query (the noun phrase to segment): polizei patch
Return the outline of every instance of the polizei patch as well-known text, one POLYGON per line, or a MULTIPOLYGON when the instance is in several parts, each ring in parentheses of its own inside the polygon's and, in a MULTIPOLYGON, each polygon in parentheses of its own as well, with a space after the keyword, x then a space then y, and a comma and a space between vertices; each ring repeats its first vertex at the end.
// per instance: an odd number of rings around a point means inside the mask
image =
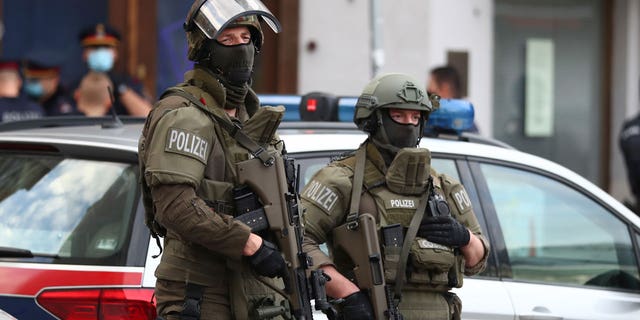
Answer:
POLYGON ((471 208, 471 203, 470 199, 468 195, 462 186, 456 186, 452 191, 451 195, 460 213, 462 214, 470 210, 471 208))
POLYGON ((316 181, 311 181, 303 194, 308 200, 312 201, 326 212, 329 213, 334 206, 339 196, 331 189, 316 181))
POLYGON ((416 208, 415 201, 411 199, 389 199, 386 207, 389 208, 415 209, 416 208))
POLYGON ((192 132, 183 129, 175 128, 170 128, 167 137, 165 148, 165 152, 171 152, 180 154, 194 158, 200 161, 204 164, 206 164, 207 154, 208 154, 209 142, 202 137, 192 132))

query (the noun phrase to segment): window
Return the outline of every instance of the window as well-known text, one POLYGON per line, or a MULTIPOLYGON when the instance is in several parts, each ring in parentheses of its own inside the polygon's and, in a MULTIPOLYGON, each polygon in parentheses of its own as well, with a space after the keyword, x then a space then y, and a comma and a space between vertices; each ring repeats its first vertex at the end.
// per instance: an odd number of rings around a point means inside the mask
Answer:
POLYGON ((640 290, 638 270, 630 236, 627 226, 611 212, 580 192, 547 177, 530 172, 496 165, 481 164, 482 172, 485 176, 496 211, 504 238, 514 280, 520 280, 577 285, 589 285, 640 290))
POLYGON ((460 178, 454 161, 449 159, 431 159, 431 165, 437 172, 442 174, 446 174, 454 178, 458 181, 460 181, 460 178))
POLYGON ((133 213, 137 204, 137 166, 121 163, 64 158, 51 156, 31 155, 0 154, 0 179, 3 183, 0 188, 0 247, 16 248, 30 250, 34 255, 36 261, 53 258, 55 262, 83 259, 91 264, 112 263, 126 253, 126 244, 131 227, 133 213))

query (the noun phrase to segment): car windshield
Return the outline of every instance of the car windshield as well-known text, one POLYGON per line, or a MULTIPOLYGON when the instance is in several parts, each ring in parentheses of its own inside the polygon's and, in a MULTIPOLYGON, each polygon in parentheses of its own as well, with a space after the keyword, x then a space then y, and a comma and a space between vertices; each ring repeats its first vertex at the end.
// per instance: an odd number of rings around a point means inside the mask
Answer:
POLYGON ((64 261, 71 259, 87 259, 96 264, 117 259, 128 240, 137 194, 137 166, 131 164, 68 158, 52 155, 1 153, 0 158, 0 212, 0 247, 28 250, 33 254, 33 261, 46 257, 64 261))

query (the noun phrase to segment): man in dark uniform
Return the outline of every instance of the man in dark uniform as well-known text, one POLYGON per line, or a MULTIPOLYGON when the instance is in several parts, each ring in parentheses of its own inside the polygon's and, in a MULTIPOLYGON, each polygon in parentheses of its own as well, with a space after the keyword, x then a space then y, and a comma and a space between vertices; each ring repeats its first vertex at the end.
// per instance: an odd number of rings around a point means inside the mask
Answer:
POLYGON ((43 52, 29 54, 25 64, 24 71, 25 81, 24 90, 28 97, 37 102, 42 106, 47 116, 68 115, 75 115, 80 114, 75 111, 73 102, 67 90, 62 84, 60 80, 60 69, 59 64, 52 60, 54 55, 43 52))
MULTIPOLYGON (((153 107, 148 117, 139 143, 140 167, 144 179, 143 184, 145 208, 155 219, 147 222, 156 233, 165 234, 163 255, 155 273, 157 280, 155 290, 158 315, 166 319, 251 319, 258 308, 278 306, 282 298, 271 289, 263 285, 262 281, 276 281, 268 278, 283 277, 286 271, 283 257, 274 245, 255 233, 246 225, 233 219, 235 210, 234 191, 238 186, 238 169, 236 164, 252 158, 249 150, 238 142, 225 124, 238 128, 249 134, 275 131, 275 127, 267 128, 257 124, 283 115, 284 109, 260 107, 257 96, 250 87, 254 58, 261 48, 263 37, 260 20, 268 24, 277 33, 280 29, 279 22, 260 1, 245 2, 229 0, 196 0, 188 13, 185 23, 189 59, 195 62, 194 69, 186 73, 184 82, 168 90, 153 107), (268 277, 258 280, 253 273, 268 277)), ((276 137, 264 136, 258 141, 268 141, 267 150, 275 150, 276 137)))
POLYGON ((635 197, 635 202, 628 205, 638 214, 640 214, 640 113, 624 123, 619 138, 619 143, 625 162, 628 176, 628 180, 634 197, 635 197))
MULTIPOLYGON (((137 116, 147 116, 151 108, 151 104, 145 96, 143 87, 141 82, 128 75, 115 72, 113 69, 118 57, 118 48, 121 38, 119 33, 113 28, 102 23, 88 27, 79 34, 79 39, 83 49, 82 57, 85 62, 88 69, 83 75, 90 71, 107 73, 114 86, 113 91, 115 100, 114 107, 117 114, 137 116)), ((72 88, 77 88, 79 85, 79 79, 72 88)))
POLYGON ((0 120, 4 122, 33 119, 42 117, 44 113, 43 109, 36 103, 28 99, 21 94, 22 80, 20 73, 19 65, 18 61, 4 60, 0 62, 0 120))

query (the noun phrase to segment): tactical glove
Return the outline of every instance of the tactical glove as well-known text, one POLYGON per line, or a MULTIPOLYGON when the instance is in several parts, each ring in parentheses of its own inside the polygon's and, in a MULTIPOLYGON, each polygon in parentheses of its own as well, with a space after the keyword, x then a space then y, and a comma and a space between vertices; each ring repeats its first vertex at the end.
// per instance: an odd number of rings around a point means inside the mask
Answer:
POLYGON ((263 240, 262 244, 258 250, 253 255, 249 256, 249 261, 254 270, 260 275, 272 278, 277 276, 283 278, 286 274, 286 266, 285 262, 277 248, 273 243, 263 240))
POLYGON ((452 247, 462 247, 467 245, 470 240, 470 235, 468 229, 463 225, 452 217, 450 216, 428 216, 423 218, 419 229, 417 235, 432 242, 452 247))
POLYGON ((375 318, 371 304, 366 294, 360 291, 353 293, 346 297, 344 299, 340 304, 342 308, 342 319, 359 320, 370 320, 375 318))

